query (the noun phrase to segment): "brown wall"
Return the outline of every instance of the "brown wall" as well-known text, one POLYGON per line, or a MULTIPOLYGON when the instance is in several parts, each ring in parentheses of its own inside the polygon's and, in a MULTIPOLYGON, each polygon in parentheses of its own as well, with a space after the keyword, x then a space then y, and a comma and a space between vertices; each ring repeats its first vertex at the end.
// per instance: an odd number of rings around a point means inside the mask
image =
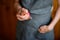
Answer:
MULTIPOLYGON (((16 35, 15 37, 16 33, 16 24, 17 20, 15 16, 16 14, 16 13, 13 6, 14 6, 13 3, 14 5, 14 0, 0 0, 0 40, 6 40, 4 39, 9 40, 15 40, 16 35)), ((59 21, 56 26, 55 29, 55 39, 58 40, 60 37, 60 31, 59 33, 60 26, 59 28, 60 24, 60 21, 59 21)), ((53 0, 55 1, 54 4, 55 2, 54 7, 54 9, 52 13, 53 13, 52 16, 54 19, 54 15, 58 6, 56 3, 57 0, 53 0)))
POLYGON ((14 7, 13 2, 14 4, 14 0, 0 0, 0 39, 3 40, 1 39, 6 40, 15 40, 15 33, 16 31, 15 32, 16 28, 16 20, 14 8, 13 5, 14 7))

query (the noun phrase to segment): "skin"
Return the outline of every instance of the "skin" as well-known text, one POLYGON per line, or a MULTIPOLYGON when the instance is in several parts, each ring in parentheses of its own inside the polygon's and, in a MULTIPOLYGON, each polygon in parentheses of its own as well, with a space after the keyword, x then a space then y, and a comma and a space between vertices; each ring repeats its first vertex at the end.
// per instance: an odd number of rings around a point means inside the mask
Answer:
MULTIPOLYGON (((40 27, 38 30, 40 33, 46 33, 54 29, 55 26, 58 21, 59 21, 60 17, 60 0, 58 0, 59 6, 56 12, 56 14, 54 18, 49 25, 45 25, 40 27)), ((20 11, 16 11, 18 12, 16 15, 17 19, 21 21, 27 20, 31 19, 31 17, 27 9, 23 8, 19 5, 19 0, 16 0, 15 3, 15 8, 20 11), (21 12, 21 10, 22 10, 22 11, 21 12)))
POLYGON ((22 7, 22 11, 20 15, 19 13, 17 14, 16 15, 17 19, 21 21, 32 19, 30 17, 30 15, 27 9, 23 8, 22 7))
POLYGON ((60 0, 58 0, 59 6, 57 10, 56 14, 54 18, 48 26, 46 25, 45 25, 38 29, 39 32, 41 33, 45 33, 50 31, 53 30, 57 22, 59 21, 60 17, 60 0))
POLYGON ((16 16, 18 20, 22 21, 31 19, 31 17, 27 9, 21 7, 19 3, 19 0, 15 0, 15 5, 14 5, 17 11, 17 12, 16 16))

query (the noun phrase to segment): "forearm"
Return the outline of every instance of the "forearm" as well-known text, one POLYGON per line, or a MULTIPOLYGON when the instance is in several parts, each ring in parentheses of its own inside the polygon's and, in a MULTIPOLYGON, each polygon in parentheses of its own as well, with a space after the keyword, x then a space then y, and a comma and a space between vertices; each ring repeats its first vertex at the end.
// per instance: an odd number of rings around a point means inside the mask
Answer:
POLYGON ((56 14, 53 20, 52 21, 49 26, 49 29, 53 29, 57 22, 59 21, 60 17, 60 6, 57 10, 56 14))
POLYGON ((14 6, 17 11, 20 11, 22 7, 21 6, 19 3, 19 0, 15 0, 15 2, 14 6))

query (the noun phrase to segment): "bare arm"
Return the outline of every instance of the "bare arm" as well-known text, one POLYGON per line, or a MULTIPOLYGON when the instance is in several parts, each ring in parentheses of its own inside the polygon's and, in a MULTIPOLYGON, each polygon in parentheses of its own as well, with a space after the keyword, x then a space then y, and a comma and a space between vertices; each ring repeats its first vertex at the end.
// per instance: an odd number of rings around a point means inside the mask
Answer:
POLYGON ((50 23, 49 28, 50 30, 53 29, 57 22, 59 21, 60 17, 60 0, 58 0, 59 6, 57 10, 56 14, 52 22, 50 23))
POLYGON ((45 33, 50 31, 53 30, 57 22, 59 21, 60 17, 60 0, 58 0, 59 6, 56 12, 56 14, 54 18, 49 25, 45 25, 41 27, 39 27, 41 28, 37 30, 41 33, 45 33))
POLYGON ((59 6, 60 8, 60 0, 58 0, 59 6))
POLYGON ((15 2, 14 6, 17 12, 16 16, 19 21, 22 21, 31 19, 30 15, 27 9, 23 8, 22 7, 19 3, 19 0, 15 0, 15 2))
POLYGON ((15 0, 15 2, 14 6, 16 10, 21 12, 21 8, 22 8, 20 4, 19 5, 19 0, 15 0))

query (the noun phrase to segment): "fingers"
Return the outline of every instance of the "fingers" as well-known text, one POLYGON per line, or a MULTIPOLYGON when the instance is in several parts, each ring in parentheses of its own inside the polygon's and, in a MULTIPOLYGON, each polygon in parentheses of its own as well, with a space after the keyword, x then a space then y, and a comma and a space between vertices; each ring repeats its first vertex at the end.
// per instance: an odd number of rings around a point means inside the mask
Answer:
POLYGON ((26 15, 24 14, 28 13, 28 10, 24 8, 20 8, 22 9, 19 9, 18 14, 22 15, 26 15))
POLYGON ((49 27, 45 25, 41 27, 37 30, 41 33, 44 33, 49 32, 48 28, 49 27))
POLYGON ((22 21, 26 20, 30 20, 32 18, 27 14, 23 15, 25 16, 17 14, 16 16, 18 20, 22 21))
POLYGON ((28 13, 28 10, 24 8, 22 8, 22 12, 21 13, 22 15, 28 13))
POLYGON ((23 21, 27 19, 25 17, 27 16, 17 15, 16 15, 18 20, 23 21))
POLYGON ((21 15, 16 15, 18 20, 23 21, 25 20, 21 17, 19 16, 21 15))
POLYGON ((23 16, 19 16, 21 17, 25 20, 27 20, 31 19, 30 15, 26 14, 23 16))
POLYGON ((43 30, 39 29, 37 30, 41 33, 45 33, 45 31, 43 30))
POLYGON ((22 11, 26 13, 28 13, 28 10, 24 8, 22 8, 22 11))
POLYGON ((16 16, 18 20, 22 21, 23 20, 27 20, 31 19, 30 13, 29 13, 27 9, 23 8, 22 9, 21 14, 19 14, 20 12, 20 10, 16 16))

